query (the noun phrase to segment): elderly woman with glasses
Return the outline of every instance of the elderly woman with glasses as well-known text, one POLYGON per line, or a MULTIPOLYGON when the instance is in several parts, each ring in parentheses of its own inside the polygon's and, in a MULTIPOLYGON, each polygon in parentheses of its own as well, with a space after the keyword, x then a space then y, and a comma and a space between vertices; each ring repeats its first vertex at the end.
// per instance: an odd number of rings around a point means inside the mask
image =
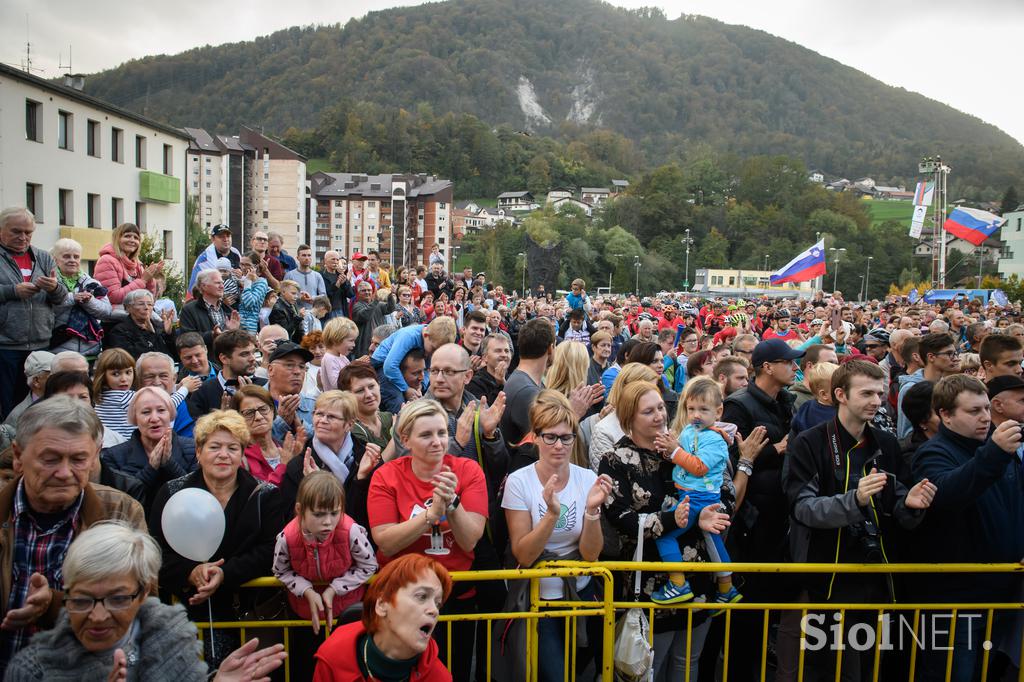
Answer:
POLYGON ((154 297, 152 293, 145 289, 136 289, 127 293, 123 300, 125 309, 130 317, 116 325, 104 340, 104 348, 122 348, 136 358, 147 352, 159 352, 175 357, 175 350, 173 331, 174 320, 171 311, 165 311, 162 316, 162 323, 160 327, 156 327, 153 322, 154 297))
POLYGON ((272 425, 276 415, 276 406, 272 397, 265 388, 252 384, 248 384, 237 389, 231 399, 231 407, 241 414, 248 426, 251 442, 245 449, 243 466, 257 479, 279 486, 284 476, 288 463, 294 458, 302 453, 306 438, 304 426, 300 425, 295 436, 288 432, 283 442, 279 442, 272 437, 272 425))
POLYGON ((50 348, 53 353, 70 350, 89 356, 97 356, 101 349, 101 321, 110 318, 112 310, 105 288, 81 269, 82 246, 75 240, 65 238, 57 240, 50 252, 57 266, 58 279, 64 283, 68 292, 64 302, 54 308, 54 328, 50 348))
MULTIPOLYGON (((193 431, 199 468, 195 472, 167 483, 157 493, 149 519, 151 533, 163 549, 163 565, 160 571, 160 585, 186 604, 190 618, 196 621, 208 620, 211 616, 217 621, 236 620, 241 612, 247 611, 258 597, 254 590, 241 590, 241 584, 266 575, 272 563, 276 535, 284 528, 285 522, 276 488, 257 479, 241 467, 244 449, 251 439, 244 419, 234 411, 215 410, 199 419, 193 431), (207 562, 197 562, 178 554, 165 539, 162 527, 163 510, 171 496, 187 488, 197 488, 211 493, 224 509, 225 527, 222 542, 207 562)), ((217 658, 239 644, 228 631, 217 630, 206 638, 206 660, 217 663, 210 646, 211 639, 216 641, 217 658)))
POLYGON ((381 447, 354 438, 352 432, 358 410, 355 396, 351 393, 337 390, 323 392, 316 400, 312 416, 313 436, 303 445, 304 457, 295 457, 286 465, 284 475, 281 481, 281 492, 285 508, 290 509, 294 507, 299 485, 306 474, 318 470, 329 470, 341 482, 346 494, 346 512, 360 525, 367 528, 366 501, 371 475, 381 461, 381 447))
MULTIPOLYGON (((579 435, 579 424, 569 400, 558 391, 547 389, 538 394, 530 410, 530 438, 536 447, 538 458, 535 463, 508 475, 502 502, 508 526, 511 551, 519 565, 525 568, 543 560, 574 559, 596 562, 603 547, 601 524, 602 508, 612 490, 612 481, 606 474, 599 476, 589 469, 572 463, 573 446, 579 435)), ((540 680, 553 682, 564 679, 565 625, 562 619, 549 618, 538 620, 539 659, 545 662, 540 672, 540 680)), ((546 600, 589 601, 595 599, 596 583, 589 576, 574 579, 548 578, 540 580, 540 598, 546 600)), ((594 618, 586 630, 594 630, 592 643, 600 642, 600 623, 594 618)), ((585 655, 600 657, 599 647, 590 646, 585 655)), ((586 668, 587 660, 580 655, 578 669, 586 668)))
MULTIPOLYGON (((39 680, 66 682, 81 680, 145 680, 149 682, 197 682, 208 679, 207 664, 200 660, 196 626, 190 622, 183 606, 162 604, 155 594, 161 561, 160 548, 148 534, 120 522, 102 522, 81 533, 69 547, 62 568, 65 586, 64 609, 55 627, 35 635, 30 644, 13 658, 3 679, 10 681, 39 680)), ((258 679, 279 667, 285 656, 281 645, 256 652, 256 639, 226 658, 214 680, 220 681, 258 679)))

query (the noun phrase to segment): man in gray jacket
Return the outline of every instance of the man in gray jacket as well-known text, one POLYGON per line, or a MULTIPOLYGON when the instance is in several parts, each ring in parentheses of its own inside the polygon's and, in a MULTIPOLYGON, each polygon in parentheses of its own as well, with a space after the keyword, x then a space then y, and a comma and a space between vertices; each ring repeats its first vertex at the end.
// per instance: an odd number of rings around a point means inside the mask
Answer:
POLYGON ((10 412, 29 392, 24 370, 25 361, 32 351, 48 348, 54 325, 54 307, 62 303, 69 292, 57 276, 55 262, 49 253, 31 245, 31 239, 36 227, 33 214, 25 208, 7 208, 0 212, 0 386, 5 387, 0 393, 0 419, 5 418, 10 412))

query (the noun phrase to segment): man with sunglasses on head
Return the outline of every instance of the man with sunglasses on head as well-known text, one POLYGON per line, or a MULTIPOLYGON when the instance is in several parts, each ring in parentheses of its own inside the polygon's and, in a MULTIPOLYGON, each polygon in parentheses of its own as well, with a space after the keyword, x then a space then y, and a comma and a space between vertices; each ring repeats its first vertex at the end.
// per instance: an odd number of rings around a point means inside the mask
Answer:
POLYGON ((960 372, 960 357, 953 338, 949 333, 929 333, 920 339, 918 353, 923 365, 922 369, 900 378, 900 388, 897 400, 897 439, 907 438, 912 432, 912 425, 902 411, 902 398, 911 386, 923 380, 927 380, 936 383, 944 377, 960 372))

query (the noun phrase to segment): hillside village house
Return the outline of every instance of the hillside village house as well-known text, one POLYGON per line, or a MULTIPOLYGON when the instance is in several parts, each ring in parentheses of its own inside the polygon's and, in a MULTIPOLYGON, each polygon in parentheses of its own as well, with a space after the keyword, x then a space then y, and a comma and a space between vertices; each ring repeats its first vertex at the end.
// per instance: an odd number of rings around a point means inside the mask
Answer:
POLYGON ((753 296, 788 297, 810 298, 814 292, 814 281, 770 285, 770 277, 773 272, 766 270, 740 270, 699 268, 695 270, 695 279, 692 291, 706 295, 751 297, 753 296))
POLYGON ((613 197, 624 192, 629 188, 630 184, 628 180, 620 179, 613 179, 611 182, 611 193, 613 197))
POLYGON ((512 211, 530 211, 539 208, 532 194, 527 191, 512 191, 508 192, 504 192, 498 196, 498 208, 501 208, 512 211))
POLYGON ((35 214, 37 225, 32 244, 49 250, 59 238, 72 238, 82 244, 85 266, 98 259, 100 249, 109 242, 112 229, 124 221, 137 223, 144 234, 154 236, 169 263, 187 272, 184 187, 182 182, 189 139, 185 133, 82 93, 83 77, 68 76, 63 86, 7 66, 0 67, 0 134, 0 207, 25 206, 35 214))
POLYGON ((435 242, 446 255, 450 253, 452 229, 451 215, 454 186, 451 181, 421 174, 394 174, 372 175, 353 173, 332 173, 318 172, 310 176, 310 215, 315 218, 312 245, 316 262, 321 262, 325 251, 334 250, 348 256, 357 251, 379 250, 382 260, 390 260, 396 267, 425 264, 435 242))
POLYGON ((611 194, 610 190, 606 188, 582 187, 580 191, 580 200, 593 206, 598 206, 609 199, 611 194))
POLYGON ((199 224, 206 230, 216 224, 229 224, 235 245, 248 245, 252 233, 259 230, 276 232, 282 235, 284 249, 294 254, 298 245, 309 240, 306 231, 306 159, 292 150, 250 128, 243 127, 237 136, 213 135, 200 128, 184 128, 191 138, 186 174, 187 194, 197 202, 199 224))
POLYGON ((570 197, 557 199, 551 203, 552 207, 557 211, 564 206, 570 205, 579 208, 588 218, 592 216, 593 209, 593 205, 570 197))

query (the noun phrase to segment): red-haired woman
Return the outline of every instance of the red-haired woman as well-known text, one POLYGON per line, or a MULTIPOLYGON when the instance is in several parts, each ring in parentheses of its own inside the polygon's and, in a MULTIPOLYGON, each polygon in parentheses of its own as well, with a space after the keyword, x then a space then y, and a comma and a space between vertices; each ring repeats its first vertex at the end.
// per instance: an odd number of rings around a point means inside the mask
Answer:
POLYGON ((362 621, 338 627, 317 652, 314 682, 340 682, 400 679, 421 682, 450 682, 452 677, 439 658, 437 644, 432 637, 442 604, 451 592, 452 581, 444 567, 429 557, 419 554, 407 554, 388 563, 379 573, 364 595, 362 621))

